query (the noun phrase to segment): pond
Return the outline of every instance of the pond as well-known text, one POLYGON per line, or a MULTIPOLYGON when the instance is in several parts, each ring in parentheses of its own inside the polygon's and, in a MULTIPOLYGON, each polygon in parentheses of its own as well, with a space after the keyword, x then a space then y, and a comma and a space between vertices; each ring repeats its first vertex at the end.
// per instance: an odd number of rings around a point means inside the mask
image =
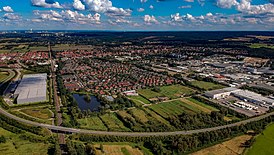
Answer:
POLYGON ((97 99, 98 98, 92 95, 90 95, 90 99, 89 100, 85 99, 85 97, 86 95, 77 94, 73 94, 73 96, 78 104, 78 107, 82 110, 88 110, 88 109, 92 111, 98 111, 98 109, 101 105, 100 101, 97 99))

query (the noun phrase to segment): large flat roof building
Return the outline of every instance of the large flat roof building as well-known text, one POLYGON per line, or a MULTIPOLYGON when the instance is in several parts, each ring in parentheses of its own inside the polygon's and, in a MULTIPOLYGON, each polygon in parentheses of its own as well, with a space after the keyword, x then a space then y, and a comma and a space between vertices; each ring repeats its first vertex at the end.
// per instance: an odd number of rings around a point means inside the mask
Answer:
POLYGON ((274 106, 274 100, 263 96, 261 94, 257 94, 257 93, 246 90, 241 90, 239 91, 231 93, 234 95, 234 96, 244 100, 248 100, 246 101, 257 104, 266 104, 270 106, 274 106))
POLYGON ((14 94, 15 97, 17 97, 17 104, 34 103, 38 102, 42 102, 47 101, 47 74, 45 73, 41 74, 32 74, 24 75, 14 94))
POLYGON ((213 99, 219 99, 224 98, 228 96, 231 96, 229 95, 233 92, 239 91, 239 89, 232 87, 229 87, 225 88, 216 90, 208 91, 204 94, 205 96, 213 99))

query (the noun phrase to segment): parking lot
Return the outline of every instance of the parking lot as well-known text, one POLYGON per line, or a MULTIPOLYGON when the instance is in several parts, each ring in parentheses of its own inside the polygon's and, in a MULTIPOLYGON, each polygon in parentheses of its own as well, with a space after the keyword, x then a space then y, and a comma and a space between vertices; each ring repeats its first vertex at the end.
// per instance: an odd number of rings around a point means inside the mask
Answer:
POLYGON ((219 104, 223 106, 227 107, 235 111, 243 114, 247 116, 251 117, 259 115, 266 113, 269 109, 267 106, 261 105, 256 105, 256 104, 244 101, 232 96, 230 96, 223 99, 218 100, 219 104), (251 108, 252 107, 254 108, 251 108))

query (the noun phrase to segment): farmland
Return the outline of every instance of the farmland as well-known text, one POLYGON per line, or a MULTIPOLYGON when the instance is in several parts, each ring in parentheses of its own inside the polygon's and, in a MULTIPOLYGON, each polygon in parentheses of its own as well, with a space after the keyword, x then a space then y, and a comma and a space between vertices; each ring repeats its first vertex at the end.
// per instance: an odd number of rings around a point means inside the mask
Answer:
POLYGON ((219 144, 215 145, 211 147, 206 148, 194 153, 191 154, 194 155, 229 155, 238 155, 243 153, 245 149, 244 147, 241 147, 242 143, 243 143, 252 138, 252 136, 246 135, 241 135, 243 136, 239 136, 232 139, 219 144))
POLYGON ((248 46, 251 48, 269 48, 274 49, 274 45, 272 44, 265 44, 259 43, 255 43, 248 46))
POLYGON ((199 81, 195 80, 197 81, 192 81, 191 84, 192 85, 198 88, 205 90, 211 90, 224 88, 224 86, 217 84, 209 82, 201 81, 199 81))
POLYGON ((158 92, 156 92, 150 89, 144 89, 138 90, 138 93, 145 97, 145 98, 149 99, 157 97, 167 97, 171 99, 175 99, 180 97, 183 96, 188 96, 194 93, 194 90, 185 86, 179 85, 169 85, 171 86, 166 86, 160 87, 160 91, 158 92))
POLYGON ((100 144, 96 144, 94 145, 95 149, 95 154, 98 155, 108 154, 123 155, 152 155, 152 154, 148 149, 143 147, 144 146, 138 146, 137 148, 137 145, 132 143, 100 143, 100 144), (103 150, 102 151, 100 146, 101 145, 103 150))
POLYGON ((26 140, 21 140, 19 137, 20 135, 12 133, 2 128, 0 128, 0 135, 2 135, 7 139, 6 143, 0 143, 0 154, 7 155, 18 155, 33 154, 46 155, 48 150, 49 145, 48 144, 40 143, 33 143, 26 140))
POLYGON ((251 148, 247 151, 247 155, 255 155, 259 154, 263 155, 274 154, 274 152, 273 147, 269 147, 274 145, 274 124, 270 124, 258 137, 257 136, 254 143, 251 148))
POLYGON ((136 101, 143 104, 150 104, 150 101, 149 101, 141 96, 128 96, 128 98, 133 99, 131 100, 136 101))
POLYGON ((86 118, 78 119, 79 124, 80 122, 80 127, 85 129, 98 130, 103 131, 107 131, 107 128, 103 123, 100 118, 95 116, 96 117, 92 117, 86 118))
POLYGON ((107 128, 112 131, 130 131, 130 129, 129 129, 123 125, 123 121, 122 123, 121 120, 118 119, 115 114, 111 113, 108 113, 110 114, 106 114, 99 117, 102 119, 102 120, 105 125, 106 123, 107 128))

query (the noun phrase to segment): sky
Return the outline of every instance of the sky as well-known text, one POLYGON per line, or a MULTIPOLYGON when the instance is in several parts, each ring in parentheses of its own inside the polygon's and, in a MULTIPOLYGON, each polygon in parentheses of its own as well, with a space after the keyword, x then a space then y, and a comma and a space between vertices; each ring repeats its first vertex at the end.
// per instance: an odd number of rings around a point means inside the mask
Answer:
POLYGON ((27 30, 31 29, 36 30, 103 30, 126 31, 244 31, 274 31, 274 0, 0 0, 0 30, 27 30))

